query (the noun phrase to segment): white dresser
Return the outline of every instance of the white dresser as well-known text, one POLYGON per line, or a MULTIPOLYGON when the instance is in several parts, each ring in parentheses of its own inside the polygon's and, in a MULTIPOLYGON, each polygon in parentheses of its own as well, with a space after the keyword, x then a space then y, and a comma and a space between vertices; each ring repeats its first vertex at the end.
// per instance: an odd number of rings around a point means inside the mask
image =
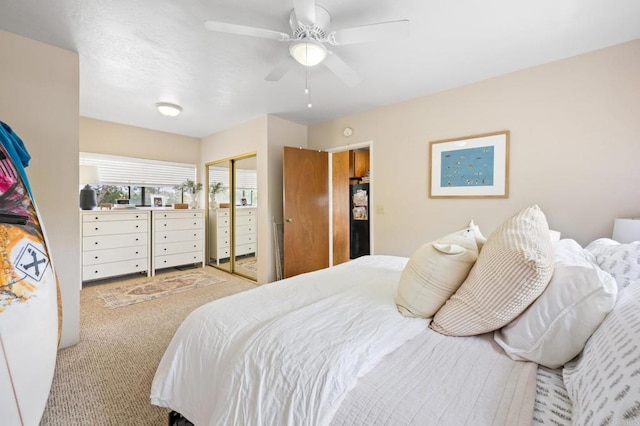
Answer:
POLYGON ((199 209, 187 210, 168 210, 152 210, 152 219, 153 234, 152 241, 153 252, 152 259, 152 276, 159 269, 182 265, 200 263, 204 268, 204 238, 205 234, 204 227, 204 210, 199 209))
POLYGON ((235 234, 235 257, 255 253, 256 253, 257 243, 257 207, 236 207, 235 234))
POLYGON ((210 229, 215 230, 210 239, 210 256, 219 265, 221 260, 230 258, 230 243, 231 239, 230 230, 230 225, 231 221, 229 208, 220 208, 218 209, 211 209, 209 212, 210 229))
POLYGON ((149 211, 136 210, 134 211, 88 211, 82 212, 82 280, 86 281, 114 276, 147 271, 147 275, 151 274, 149 250, 150 246, 150 215, 149 211))
MULTIPOLYGON (((236 207, 235 234, 235 243, 236 245, 235 256, 240 256, 255 253, 257 246, 257 207, 236 207)), ((230 233, 231 213, 229 208, 210 209, 210 228, 216 232, 210 240, 210 256, 219 265, 221 260, 227 260, 230 256, 231 237, 230 233)))

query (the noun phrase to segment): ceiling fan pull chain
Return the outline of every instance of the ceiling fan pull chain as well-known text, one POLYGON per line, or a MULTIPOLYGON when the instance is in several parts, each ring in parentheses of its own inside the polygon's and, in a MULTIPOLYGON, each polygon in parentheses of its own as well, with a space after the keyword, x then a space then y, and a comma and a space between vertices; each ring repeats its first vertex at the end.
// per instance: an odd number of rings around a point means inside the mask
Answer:
POLYGON ((311 98, 310 81, 310 67, 307 67, 305 75, 306 75, 305 88, 305 93, 307 94, 308 98, 308 108, 312 108, 311 98))

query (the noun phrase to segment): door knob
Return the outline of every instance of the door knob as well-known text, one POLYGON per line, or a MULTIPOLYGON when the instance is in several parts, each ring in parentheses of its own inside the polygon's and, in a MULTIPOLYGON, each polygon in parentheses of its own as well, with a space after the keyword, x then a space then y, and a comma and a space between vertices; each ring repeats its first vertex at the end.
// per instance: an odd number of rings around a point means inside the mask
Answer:
POLYGON ((285 221, 289 222, 293 222, 293 218, 289 218, 291 217, 285 219, 287 220, 285 221))

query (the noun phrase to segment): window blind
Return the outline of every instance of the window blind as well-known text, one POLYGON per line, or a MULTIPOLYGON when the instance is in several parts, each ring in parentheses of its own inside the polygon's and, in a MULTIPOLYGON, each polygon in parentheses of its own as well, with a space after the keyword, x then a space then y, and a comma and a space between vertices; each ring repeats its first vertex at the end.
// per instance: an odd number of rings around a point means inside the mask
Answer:
POLYGON ((194 164, 172 162, 92 153, 80 152, 80 165, 97 165, 100 184, 111 185, 160 186, 173 186, 181 184, 188 179, 196 181, 196 165, 194 164))
MULTIPOLYGON (((257 174, 256 170, 242 169, 236 169, 236 179, 235 184, 236 188, 249 189, 253 189, 257 190, 257 174)), ((229 181, 229 168, 221 167, 209 167, 209 173, 210 185, 216 182, 222 182, 224 187, 227 188, 230 186, 229 181)))

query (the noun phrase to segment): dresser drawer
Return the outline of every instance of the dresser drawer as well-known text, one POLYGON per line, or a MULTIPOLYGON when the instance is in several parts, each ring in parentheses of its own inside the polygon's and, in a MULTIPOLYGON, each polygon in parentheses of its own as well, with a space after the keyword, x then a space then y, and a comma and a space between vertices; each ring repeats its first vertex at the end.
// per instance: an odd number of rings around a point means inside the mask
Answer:
POLYGON ((256 238, 255 234, 249 234, 245 235, 236 235, 236 240, 235 238, 236 245, 248 244, 252 244, 256 242, 256 238))
POLYGON ((169 212, 154 211, 154 216, 156 220, 167 219, 181 219, 200 218, 204 218, 204 211, 185 211, 184 212, 178 211, 167 211, 169 212))
POLYGON ((203 260, 201 250, 196 252, 184 253, 170 255, 160 256, 155 256, 154 265, 154 270, 164 268, 193 263, 199 263, 203 260))
POLYGON ((83 237, 83 251, 89 251, 124 247, 141 246, 147 246, 148 233, 132 233, 130 234, 122 234, 99 236, 95 236, 83 237))
POLYGON ((147 256, 147 246, 128 247, 118 248, 99 250, 95 250, 83 252, 83 264, 84 266, 128 260, 135 259, 145 259, 147 256))
POLYGON ((230 256, 230 248, 228 247, 220 247, 217 251, 217 255, 216 259, 220 260, 221 259, 229 258, 230 256))
POLYGON ((217 247, 222 248, 228 248, 230 245, 230 238, 220 237, 217 240, 217 247))
POLYGON ((226 217, 218 217, 217 219, 216 226, 219 228, 228 228, 231 222, 229 216, 224 216, 226 217))
POLYGON ((124 213, 116 212, 111 212, 107 213, 82 214, 83 222, 96 222, 117 221, 140 220, 147 220, 148 216, 148 213, 138 212, 128 212, 124 213))
POLYGON ((204 226, 204 221, 202 217, 194 217, 196 218, 172 219, 157 219, 154 224, 155 226, 156 232, 160 231, 171 230, 181 230, 202 229, 204 226))
POLYGON ((148 228, 148 221, 144 220, 130 220, 126 221, 116 221, 94 222, 83 222, 83 236, 91 236, 104 235, 133 233, 146 232, 148 228))
POLYGON ((252 215, 244 215, 242 216, 238 215, 235 222, 235 226, 252 225, 256 223, 256 217, 252 215))
POLYGON ((256 226, 254 225, 239 225, 241 226, 236 226, 235 230, 236 232, 236 236, 242 235, 246 235, 250 234, 255 236, 256 234, 256 226))
POLYGON ((256 253, 255 244, 241 244, 243 245, 238 245, 236 248, 236 253, 235 251, 236 256, 239 256, 251 253, 256 253))
POLYGON ((217 214, 218 218, 227 217, 231 216, 230 215, 230 209, 219 209, 213 214, 217 214))
POLYGON ((154 236, 154 245, 162 243, 178 242, 183 241, 203 240, 204 232, 201 228, 196 230, 186 231, 181 230, 175 231, 164 231, 156 232, 154 236))
POLYGON ((203 246, 202 239, 197 240, 168 243, 161 243, 155 245, 155 255, 158 256, 173 254, 183 253, 188 252, 201 251, 203 246))
POLYGON ((253 208, 240 208, 236 209, 236 217, 243 216, 255 216, 257 212, 257 209, 253 208))
POLYGON ((147 271, 147 259, 136 259, 124 261, 94 265, 83 266, 83 273, 82 280, 84 281, 104 278, 112 276, 147 271))

